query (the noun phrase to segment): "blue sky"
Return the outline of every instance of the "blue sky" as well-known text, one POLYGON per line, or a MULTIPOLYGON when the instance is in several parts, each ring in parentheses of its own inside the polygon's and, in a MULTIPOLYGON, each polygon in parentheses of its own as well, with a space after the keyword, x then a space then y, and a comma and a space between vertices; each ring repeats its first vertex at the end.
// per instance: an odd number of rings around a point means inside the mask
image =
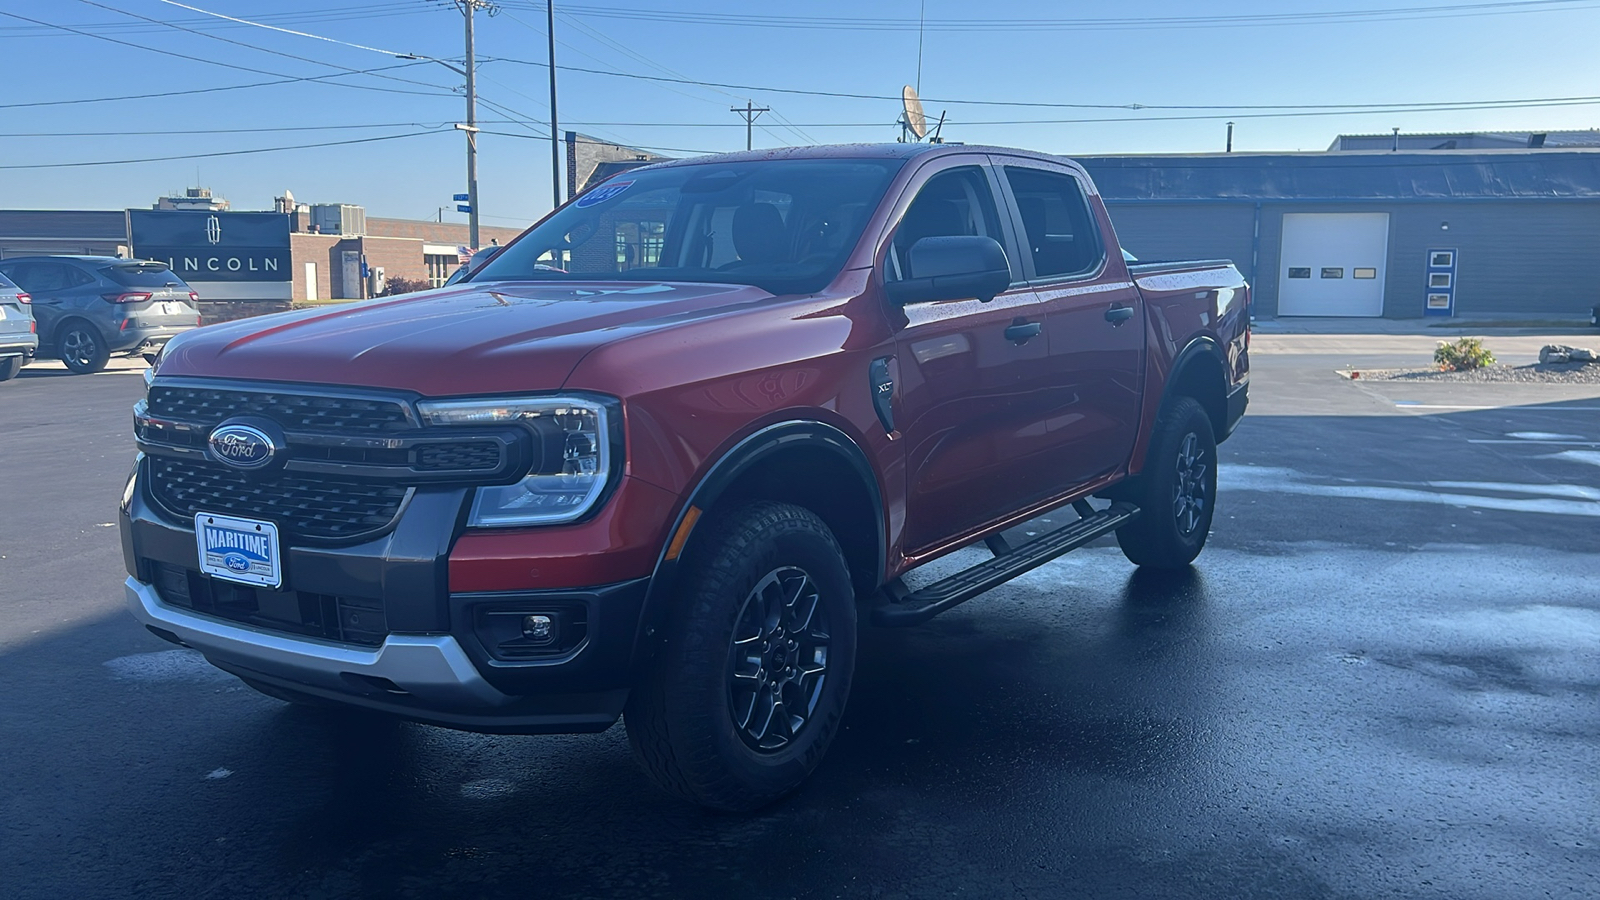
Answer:
MULTIPOLYGON (((442 0, 183 0, 187 5, 373 48, 367 49, 235 24, 154 0, 0 0, 0 12, 86 30, 136 46, 71 34, 1 15, 0 167, 130 159, 381 138, 386 140, 252 155, 69 168, 0 168, 0 208, 117 208, 147 206, 160 195, 198 182, 244 209, 266 208, 287 187, 302 201, 362 203, 372 215, 431 218, 446 205, 446 221, 464 221, 449 198, 464 187, 463 136, 449 127, 462 118, 461 79, 441 65, 396 59, 384 50, 458 60, 463 50, 462 15, 442 0), (277 85, 157 98, 69 104, 62 101, 203 89, 390 66, 382 75, 277 85), (123 15, 120 10, 205 32, 210 38, 123 15)), ((1596 124, 1600 105, 1266 117, 1246 106, 1421 103, 1599 95, 1600 0, 1523 3, 1499 7, 1363 16, 1360 11, 1479 5, 1493 0, 1307 0, 1294 6, 1254 0, 1127 0, 1116 4, 927 0, 921 85, 931 117, 948 110, 947 138, 1070 153, 1220 151, 1226 118, 1236 119, 1238 150, 1320 150, 1341 132, 1588 128, 1596 124), (1203 111, 1065 109, 949 102, 957 100, 1029 103, 1227 107, 1203 111), (1193 18, 1287 14, 1356 12, 1356 17, 1267 25, 1193 18), (1022 124, 979 123, 1106 118, 1131 121, 1022 124), (1002 27, 976 28, 961 22, 981 17, 1002 27)), ((557 4, 558 64, 707 82, 889 97, 917 78, 919 0, 755 4, 745 0, 626 0, 621 4, 557 4), (760 23, 759 27, 719 24, 719 16, 760 23)), ((707 151, 743 149, 743 125, 728 109, 749 99, 773 109, 755 133, 756 146, 895 139, 898 102, 656 82, 564 70, 559 76, 561 125, 633 145, 707 151)), ((524 225, 550 207, 550 150, 546 69, 507 60, 543 61, 545 53, 543 0, 503 0, 501 14, 476 18, 480 69, 483 125, 480 141, 480 192, 484 224, 524 225)))

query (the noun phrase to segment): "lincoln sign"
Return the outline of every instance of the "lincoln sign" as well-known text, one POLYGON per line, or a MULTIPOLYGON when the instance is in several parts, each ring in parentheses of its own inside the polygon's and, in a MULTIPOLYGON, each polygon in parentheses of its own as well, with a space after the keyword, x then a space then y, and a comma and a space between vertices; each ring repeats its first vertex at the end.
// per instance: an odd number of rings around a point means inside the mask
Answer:
POLYGON ((278 213, 147 210, 129 210, 127 214, 133 256, 163 262, 193 287, 203 300, 266 300, 289 299, 293 277, 290 248, 288 215, 278 213))

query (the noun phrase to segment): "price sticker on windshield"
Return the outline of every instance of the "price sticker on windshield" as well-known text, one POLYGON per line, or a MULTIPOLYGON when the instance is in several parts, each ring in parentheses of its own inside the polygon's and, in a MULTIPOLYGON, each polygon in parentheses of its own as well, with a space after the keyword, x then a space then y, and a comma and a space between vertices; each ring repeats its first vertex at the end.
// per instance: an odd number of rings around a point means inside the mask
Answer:
POLYGON ((602 185, 587 193, 578 200, 575 205, 578 208, 588 208, 608 201, 623 193, 635 183, 632 179, 627 181, 615 182, 602 185))

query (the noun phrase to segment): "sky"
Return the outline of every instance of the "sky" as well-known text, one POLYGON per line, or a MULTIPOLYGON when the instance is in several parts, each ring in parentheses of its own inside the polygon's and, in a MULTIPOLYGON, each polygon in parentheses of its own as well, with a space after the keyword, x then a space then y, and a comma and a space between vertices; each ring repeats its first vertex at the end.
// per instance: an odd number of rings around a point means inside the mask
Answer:
MULTIPOLYGON (((815 0, 797 5, 726 0, 556 3, 559 126, 674 156, 744 149, 745 126, 730 106, 767 106, 752 135, 755 146, 895 140, 901 85, 918 83, 930 118, 946 115, 944 138, 1070 154, 1220 152, 1231 118, 1237 151, 1324 150, 1340 132, 1581 129, 1600 125, 1600 0, 1202 0, 1123 0, 1117 4, 998 0, 977 4, 952 0, 815 0), (1443 110, 1372 109, 1374 105, 1591 98, 1557 105, 1443 110)), ((142 207, 189 186, 208 186, 238 209, 267 209, 287 188, 301 202, 355 203, 373 215, 464 222, 451 197, 466 190, 462 76, 464 15, 448 0, 0 0, 0 208, 107 209, 142 207), (218 18, 209 12, 304 33, 291 34, 218 18), (132 161, 204 154, 207 158, 132 161)), ((499 0, 497 14, 477 13, 480 214, 485 225, 525 226, 551 208, 547 50, 544 0, 499 0)))

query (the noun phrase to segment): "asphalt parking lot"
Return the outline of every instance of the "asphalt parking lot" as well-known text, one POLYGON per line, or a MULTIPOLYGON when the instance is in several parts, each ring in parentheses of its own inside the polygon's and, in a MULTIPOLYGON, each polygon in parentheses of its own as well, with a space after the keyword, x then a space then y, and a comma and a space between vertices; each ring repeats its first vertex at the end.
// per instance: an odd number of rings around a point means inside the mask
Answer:
MULTIPOLYGON (((1258 335, 1250 414, 1222 453, 1220 505, 1209 548, 1186 576, 1140 574, 1104 542, 1065 557, 912 631, 868 631, 844 729, 813 781, 795 797, 749 818, 703 814, 655 792, 634 767, 621 729, 580 737, 487 737, 289 708, 142 631, 124 611, 114 509, 132 457, 128 411, 143 389, 136 364, 85 377, 34 366, 0 389, 0 884, 6 897, 988 897, 1447 898, 1596 897, 1600 878, 1600 386, 1360 384, 1336 377, 1335 368, 1423 365, 1432 342, 1400 336, 1258 335)), ((1503 361, 1526 361, 1542 338, 1490 339, 1503 361)))

